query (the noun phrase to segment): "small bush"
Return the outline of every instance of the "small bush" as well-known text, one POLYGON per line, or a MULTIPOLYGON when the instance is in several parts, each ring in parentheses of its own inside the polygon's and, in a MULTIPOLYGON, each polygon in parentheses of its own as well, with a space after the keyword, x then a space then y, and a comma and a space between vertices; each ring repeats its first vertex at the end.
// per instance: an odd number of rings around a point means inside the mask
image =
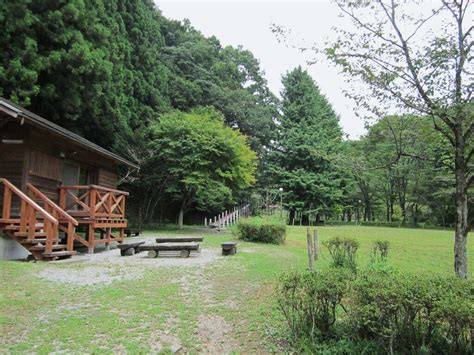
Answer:
POLYGON ((342 306, 342 300, 347 292, 351 274, 348 270, 341 268, 336 269, 328 269, 318 272, 292 273, 282 276, 279 287, 277 291, 277 297, 278 305, 288 323, 290 329, 295 339, 299 339, 307 337, 312 338, 329 337, 332 325, 336 322, 337 316, 337 308, 342 306))
POLYGON ((351 299, 352 305, 349 319, 354 323, 360 337, 364 339, 374 339, 384 343, 387 351, 391 353, 395 351, 403 353, 425 351, 429 353, 470 353, 470 320, 474 319, 473 296, 472 284, 463 280, 451 278, 431 278, 415 275, 402 275, 392 271, 387 272, 367 272, 355 282, 351 299))
POLYGON ((376 240, 373 244, 373 248, 372 261, 375 262, 384 262, 387 260, 389 248, 390 248, 390 242, 385 240, 376 240))
POLYGON ((246 241, 262 243, 283 244, 286 238, 286 226, 283 222, 273 219, 266 219, 258 217, 246 219, 240 221, 237 226, 237 233, 239 238, 246 241))
POLYGON ((360 352, 364 352, 363 347, 370 353, 429 354, 472 354, 472 331, 474 316, 474 281, 455 278, 430 277, 419 275, 401 274, 385 263, 373 263, 354 279, 354 274, 346 268, 330 268, 319 272, 293 273, 282 277, 277 293, 278 306, 288 324, 293 346, 300 351, 316 353, 351 353, 350 346, 361 345, 360 352))
POLYGON ((332 265, 335 267, 347 267, 355 271, 357 266, 356 261, 356 253, 359 247, 359 242, 352 238, 348 238, 332 237, 322 243, 328 248, 328 249, 331 256, 333 260, 332 265))

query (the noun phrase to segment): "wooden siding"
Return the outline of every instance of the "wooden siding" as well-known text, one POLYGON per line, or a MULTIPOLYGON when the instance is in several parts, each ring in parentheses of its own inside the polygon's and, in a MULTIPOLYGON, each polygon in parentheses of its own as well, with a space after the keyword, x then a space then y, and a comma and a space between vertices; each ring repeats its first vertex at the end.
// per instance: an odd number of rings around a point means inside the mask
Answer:
POLYGON ((58 204, 59 202, 59 190, 60 182, 53 180, 33 175, 29 175, 29 182, 33 185, 49 198, 54 202, 58 204))
POLYGON ((110 171, 103 169, 99 169, 98 184, 98 185, 109 188, 115 189, 117 188, 118 178, 117 174, 114 173, 110 171))
MULTIPOLYGON (((23 188, 23 169, 25 154, 25 145, 12 145, 0 143, 0 177, 8 179, 12 183, 20 188, 23 188)), ((13 200, 12 211, 13 215, 19 215, 19 199, 14 195, 13 200)), ((3 207, 3 184, 0 184, 0 211, 3 207)))
POLYGON ((30 151, 29 174, 32 175, 43 178, 58 181, 62 181, 63 167, 63 161, 60 159, 50 155, 34 150, 30 151))

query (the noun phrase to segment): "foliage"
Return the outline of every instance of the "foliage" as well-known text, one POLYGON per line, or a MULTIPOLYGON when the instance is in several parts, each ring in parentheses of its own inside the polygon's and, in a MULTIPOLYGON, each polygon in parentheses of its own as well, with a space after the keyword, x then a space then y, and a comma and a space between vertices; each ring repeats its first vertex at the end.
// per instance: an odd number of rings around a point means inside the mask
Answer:
POLYGON ((334 269, 329 268, 322 271, 300 273, 294 272, 282 275, 276 294, 279 308, 288 323, 292 335, 295 339, 308 337, 315 338, 327 337, 331 333, 331 328, 336 321, 338 309, 342 306, 342 301, 348 291, 351 273, 342 268, 334 269))
POLYGON ((474 314, 472 293, 474 284, 468 282, 451 278, 431 278, 383 272, 368 272, 361 275, 354 285, 350 317, 361 337, 368 339, 377 339, 383 343, 389 352, 397 351, 404 352, 416 350, 437 353, 470 353, 470 323, 474 314))
POLYGON ((294 343, 296 347, 314 350, 323 344, 333 350, 343 346, 344 342, 364 344, 381 352, 383 347, 387 353, 453 353, 466 354, 470 353, 470 327, 474 315, 473 300, 474 283, 460 279, 401 274, 389 268, 371 268, 364 270, 355 281, 351 272, 343 268, 328 268, 320 272, 292 273, 282 275, 276 294, 279 308, 286 320, 294 343))
POLYGON ((348 238, 332 237, 322 242, 323 244, 328 250, 331 256, 332 260, 332 265, 335 267, 345 267, 349 268, 354 271, 356 270, 357 266, 356 257, 356 253, 359 247, 359 242, 352 238, 348 238))
POLYGON ((262 243, 281 244, 285 242, 286 234, 286 226, 281 220, 258 217, 249 218, 240 220, 237 226, 237 233, 239 238, 245 241, 262 243))
MULTIPOLYGON (((204 108, 195 110, 190 113, 175 112, 163 115, 160 120, 152 125, 149 147, 154 153, 148 164, 158 167, 167 174, 163 176, 165 188, 164 192, 172 199, 180 204, 179 226, 182 227, 184 213, 188 211, 191 206, 201 209, 210 209, 232 203, 235 198, 232 193, 248 188, 255 182, 255 163, 256 155, 247 145, 245 137, 237 131, 225 126, 222 115, 211 109, 204 108)), ((152 167, 147 171, 155 171, 152 167)))
POLYGON ((377 240, 373 242, 373 254, 372 256, 373 262, 386 262, 388 256, 388 252, 390 248, 390 242, 386 240, 377 240))
MULTIPOLYGON (((458 277, 467 278, 467 235, 474 225, 474 219, 469 211, 469 195, 474 182, 474 106, 471 95, 473 78, 472 47, 472 29, 468 14, 472 12, 472 1, 443 1, 428 11, 417 3, 394 1, 368 2, 337 0, 342 15, 352 22, 353 27, 337 28, 338 38, 325 48, 326 57, 342 69, 352 82, 355 77, 365 84, 367 90, 351 90, 346 93, 361 107, 375 115, 378 119, 397 109, 404 113, 409 113, 424 117, 428 116, 439 136, 448 143, 450 156, 454 164, 451 175, 455 182, 455 208, 454 268, 458 277), (432 30, 435 24, 442 24, 442 30, 432 30)), ((397 158, 407 154, 403 148, 398 151, 397 158)))
POLYGON ((274 145, 272 154, 269 158, 271 163, 267 168, 284 192, 283 200, 286 207, 290 212, 290 222, 294 217, 296 212, 304 213, 307 219, 310 213, 319 216, 325 212, 330 212, 343 196, 345 184, 344 175, 337 166, 336 158, 340 151, 342 139, 342 133, 337 116, 328 100, 321 94, 319 89, 309 74, 299 66, 285 75, 282 80, 284 88, 282 92, 282 115, 278 138, 274 145))

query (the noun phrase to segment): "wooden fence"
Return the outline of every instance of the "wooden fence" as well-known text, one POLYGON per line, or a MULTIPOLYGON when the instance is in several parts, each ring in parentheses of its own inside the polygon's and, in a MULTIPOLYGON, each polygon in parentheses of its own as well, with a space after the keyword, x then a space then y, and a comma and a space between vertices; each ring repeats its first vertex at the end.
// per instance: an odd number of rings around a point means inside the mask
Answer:
POLYGON ((240 218, 245 218, 250 216, 250 203, 240 207, 235 207, 229 211, 229 209, 219 214, 213 218, 212 217, 208 219, 207 216, 204 220, 205 227, 221 229, 221 228, 225 228, 234 224, 238 222, 240 218))

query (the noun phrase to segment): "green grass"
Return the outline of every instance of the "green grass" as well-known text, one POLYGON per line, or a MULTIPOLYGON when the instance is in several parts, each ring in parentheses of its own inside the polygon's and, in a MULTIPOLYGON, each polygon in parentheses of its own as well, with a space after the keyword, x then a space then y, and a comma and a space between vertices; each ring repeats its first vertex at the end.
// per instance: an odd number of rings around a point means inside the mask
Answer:
MULTIPOLYGON (((162 351, 166 351, 170 334, 177 338, 185 351, 195 353, 206 349, 197 331, 199 316, 212 315, 222 317, 231 329, 236 352, 279 351, 284 344, 280 335, 282 320, 275 308, 273 293, 279 274, 292 269, 304 270, 307 265, 306 227, 290 227, 285 245, 267 245, 239 242, 238 254, 203 266, 155 268, 147 267, 141 279, 114 282, 108 285, 78 286, 48 282, 35 276, 44 269, 54 272, 55 268, 79 269, 87 265, 73 263, 52 266, 44 263, 0 262, 0 278, 2 285, 0 292, 0 350, 7 352, 29 352, 48 353, 54 351, 107 353, 125 351, 134 353, 156 351, 159 340, 162 351), (184 282, 176 281, 184 278, 184 282)), ((390 240, 389 264, 405 272, 447 276, 453 274, 453 233, 449 231, 368 227, 335 226, 331 227, 318 227, 320 241, 335 236, 356 238, 360 243, 357 263, 362 267, 370 263, 371 243, 377 239, 390 240)), ((183 230, 165 229, 144 232, 148 236, 169 235, 205 235, 204 248, 218 248, 221 242, 236 239, 230 232, 220 234, 197 228, 188 227, 183 230)), ((321 247, 321 256, 315 267, 326 268, 330 262, 327 250, 321 247)), ((468 246, 470 261, 474 260, 474 249, 471 242, 468 246)), ((119 272, 120 268, 116 265, 109 267, 119 272)), ((472 261, 469 274, 474 272, 472 261)))

